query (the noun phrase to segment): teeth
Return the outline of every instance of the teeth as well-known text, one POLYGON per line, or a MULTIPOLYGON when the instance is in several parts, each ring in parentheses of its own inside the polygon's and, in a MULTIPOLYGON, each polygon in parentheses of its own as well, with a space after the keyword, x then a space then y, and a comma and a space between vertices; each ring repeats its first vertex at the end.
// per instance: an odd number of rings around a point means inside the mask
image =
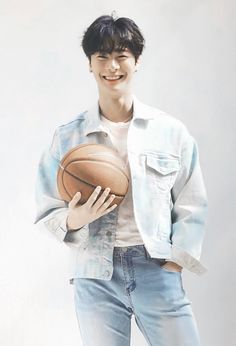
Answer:
POLYGON ((110 80, 117 80, 121 78, 123 76, 113 77, 109 77, 105 76, 104 78, 110 80))

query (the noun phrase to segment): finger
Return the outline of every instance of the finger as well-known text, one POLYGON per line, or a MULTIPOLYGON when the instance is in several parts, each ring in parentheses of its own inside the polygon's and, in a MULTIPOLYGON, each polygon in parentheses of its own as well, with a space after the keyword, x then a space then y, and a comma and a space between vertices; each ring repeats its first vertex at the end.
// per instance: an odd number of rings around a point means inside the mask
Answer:
POLYGON ((116 196, 113 194, 107 199, 108 200, 104 202, 98 210, 99 214, 101 212, 104 212, 110 205, 116 196))
POLYGON ((103 204, 107 198, 109 194, 110 190, 110 188, 106 188, 93 206, 94 209, 98 210, 103 204))
POLYGON ((86 203, 88 207, 92 207, 92 206, 95 202, 96 201, 99 194, 101 190, 101 186, 97 186, 92 193, 86 202, 86 203))
POLYGON ((77 192, 73 197, 71 201, 70 201, 68 205, 70 209, 71 208, 74 208, 79 201, 81 197, 81 192, 77 192))
POLYGON ((105 215, 112 211, 113 210, 117 207, 117 204, 112 205, 110 208, 109 208, 104 211, 101 216, 105 215))

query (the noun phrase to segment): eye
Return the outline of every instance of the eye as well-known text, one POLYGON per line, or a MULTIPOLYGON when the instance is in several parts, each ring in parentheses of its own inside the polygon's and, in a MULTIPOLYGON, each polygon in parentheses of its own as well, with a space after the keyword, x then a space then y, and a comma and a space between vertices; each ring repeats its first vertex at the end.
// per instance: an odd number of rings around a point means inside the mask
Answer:
POLYGON ((108 57, 104 55, 98 55, 97 58, 102 59, 106 59, 108 57))

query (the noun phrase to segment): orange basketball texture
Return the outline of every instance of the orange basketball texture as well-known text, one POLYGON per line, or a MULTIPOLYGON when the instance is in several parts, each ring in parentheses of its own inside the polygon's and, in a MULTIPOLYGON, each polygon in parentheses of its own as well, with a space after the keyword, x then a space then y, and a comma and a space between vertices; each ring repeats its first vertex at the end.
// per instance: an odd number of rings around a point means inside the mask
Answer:
POLYGON ((129 172, 123 160, 115 150, 104 145, 98 144, 81 144, 67 152, 61 160, 57 175, 57 185, 59 193, 62 199, 68 202, 72 199, 76 192, 81 191, 81 197, 79 204, 85 203, 98 184, 102 187, 102 189, 98 197, 101 195, 105 188, 109 187, 111 189, 110 194, 114 194, 116 196, 110 205, 116 204, 118 205, 121 203, 127 192, 129 184, 129 172))

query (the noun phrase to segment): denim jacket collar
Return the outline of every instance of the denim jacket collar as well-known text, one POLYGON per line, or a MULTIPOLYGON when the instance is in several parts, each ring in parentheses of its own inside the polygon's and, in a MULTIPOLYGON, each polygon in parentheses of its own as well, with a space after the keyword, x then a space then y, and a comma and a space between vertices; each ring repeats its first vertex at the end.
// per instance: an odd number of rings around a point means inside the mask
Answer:
MULTIPOLYGON (((88 110, 84 115, 85 119, 86 119, 87 123, 85 134, 86 135, 93 132, 98 132, 103 130, 100 119, 99 112, 99 103, 97 100, 88 110)), ((138 100, 138 99, 134 94, 133 96, 133 119, 139 119, 148 120, 153 119, 154 115, 150 112, 150 107, 149 107, 138 100)))

